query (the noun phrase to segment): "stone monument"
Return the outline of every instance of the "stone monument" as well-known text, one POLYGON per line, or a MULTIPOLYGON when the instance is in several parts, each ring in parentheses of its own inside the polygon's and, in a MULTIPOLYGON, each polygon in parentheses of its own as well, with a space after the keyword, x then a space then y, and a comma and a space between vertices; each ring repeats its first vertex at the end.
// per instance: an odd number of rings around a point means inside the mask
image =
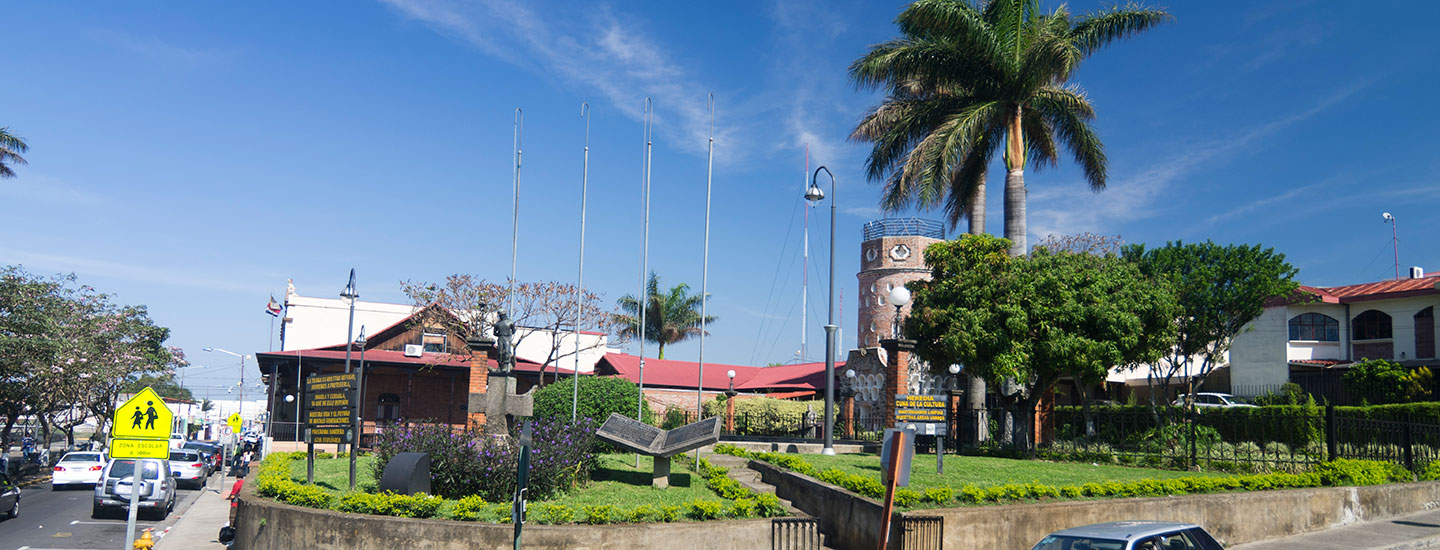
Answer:
POLYGON ((653 457, 652 486, 667 488, 672 456, 718 442, 720 431, 720 417, 712 417, 671 430, 663 430, 613 412, 595 434, 603 440, 638 453, 653 457))

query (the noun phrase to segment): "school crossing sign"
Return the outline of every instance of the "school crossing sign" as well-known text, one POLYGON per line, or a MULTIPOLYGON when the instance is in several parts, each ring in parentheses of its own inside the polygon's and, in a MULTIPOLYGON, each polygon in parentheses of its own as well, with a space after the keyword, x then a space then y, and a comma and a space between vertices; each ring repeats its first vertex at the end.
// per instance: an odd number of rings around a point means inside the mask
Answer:
POLYGON ((172 412, 157 393, 151 387, 146 387, 117 408, 113 419, 110 450, 111 458, 168 458, 169 440, 174 417, 172 412))

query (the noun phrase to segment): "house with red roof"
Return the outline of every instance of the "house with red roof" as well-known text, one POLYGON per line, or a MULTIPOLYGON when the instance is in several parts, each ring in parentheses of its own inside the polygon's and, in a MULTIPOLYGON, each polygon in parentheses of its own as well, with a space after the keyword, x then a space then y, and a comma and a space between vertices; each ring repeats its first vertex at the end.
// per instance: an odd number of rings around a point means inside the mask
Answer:
MULTIPOLYGON (((652 409, 659 412, 672 408, 694 411, 697 403, 697 388, 703 400, 712 400, 732 389, 740 394, 740 399, 749 396, 762 396, 787 399, 804 399, 823 398, 824 384, 824 362, 817 362, 763 367, 709 363, 703 364, 703 385, 701 381, 701 365, 696 362, 645 358, 643 373, 644 394, 652 409)), ((596 374, 621 377, 638 384, 642 383, 641 357, 620 353, 606 353, 596 365, 596 374)), ((837 379, 844 371, 844 362, 836 362, 837 379)))
POLYGON ((1264 313, 1235 338, 1230 354, 1230 380, 1233 394, 1253 396, 1278 389, 1279 385, 1321 372, 1338 371, 1357 361, 1368 359, 1388 359, 1409 366, 1437 366, 1435 310, 1440 303, 1440 276, 1426 276, 1415 267, 1408 278, 1329 287, 1301 286, 1294 295, 1267 303, 1264 313))

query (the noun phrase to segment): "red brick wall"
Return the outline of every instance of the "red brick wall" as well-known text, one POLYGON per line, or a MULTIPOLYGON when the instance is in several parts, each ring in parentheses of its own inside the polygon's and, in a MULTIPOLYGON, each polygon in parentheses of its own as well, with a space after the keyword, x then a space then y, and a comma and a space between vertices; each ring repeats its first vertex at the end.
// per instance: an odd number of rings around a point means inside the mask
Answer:
POLYGON ((893 427, 896 422, 896 415, 895 396, 899 394, 908 394, 908 368, 910 361, 910 356, 914 348, 914 342, 909 340, 885 340, 881 342, 888 355, 884 389, 881 397, 885 413, 885 427, 893 427))

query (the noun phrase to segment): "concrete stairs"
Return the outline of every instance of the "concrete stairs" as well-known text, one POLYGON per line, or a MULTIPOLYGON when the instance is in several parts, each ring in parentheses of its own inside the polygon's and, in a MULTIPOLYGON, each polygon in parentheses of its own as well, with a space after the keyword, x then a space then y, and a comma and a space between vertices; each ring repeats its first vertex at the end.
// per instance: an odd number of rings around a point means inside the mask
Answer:
MULTIPOLYGON (((747 467, 749 460, 731 455, 712 453, 702 453, 702 457, 706 459, 716 466, 727 468, 729 476, 744 486, 758 493, 776 495, 775 487, 762 481, 760 473, 747 467)), ((781 498, 780 502, 791 516, 798 517, 809 517, 806 513, 793 506, 791 501, 781 498)), ((826 536, 821 532, 821 543, 824 548, 831 548, 826 542, 826 536)))

